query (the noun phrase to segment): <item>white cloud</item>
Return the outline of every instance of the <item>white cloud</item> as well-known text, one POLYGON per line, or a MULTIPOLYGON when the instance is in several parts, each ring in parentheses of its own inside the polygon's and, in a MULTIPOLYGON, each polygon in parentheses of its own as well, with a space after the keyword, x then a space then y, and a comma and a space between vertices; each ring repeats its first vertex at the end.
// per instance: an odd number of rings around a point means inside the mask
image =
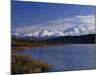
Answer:
POLYGON ((90 15, 86 16, 75 16, 71 18, 66 18, 53 21, 50 21, 46 23, 42 24, 38 24, 27 27, 19 27, 13 30, 16 30, 18 32, 30 32, 42 30, 56 30, 54 29, 59 30, 64 30, 72 27, 79 26, 84 26, 88 28, 90 30, 94 32, 95 32, 95 15, 90 15))

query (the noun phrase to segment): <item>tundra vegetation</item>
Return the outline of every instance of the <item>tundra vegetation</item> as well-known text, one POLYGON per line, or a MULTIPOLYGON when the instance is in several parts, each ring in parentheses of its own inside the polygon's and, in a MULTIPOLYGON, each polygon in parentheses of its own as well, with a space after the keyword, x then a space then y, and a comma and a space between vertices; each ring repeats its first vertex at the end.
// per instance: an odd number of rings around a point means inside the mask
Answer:
POLYGON ((18 74, 34 73, 48 72, 48 71, 51 67, 51 65, 46 62, 45 62, 41 60, 34 59, 30 56, 21 54, 17 54, 16 51, 20 51, 25 50, 29 48, 36 47, 40 47, 38 46, 43 47, 43 45, 38 43, 35 43, 27 41, 20 40, 14 39, 12 39, 12 45, 11 43, 12 49, 12 60, 11 65, 12 63, 11 71, 13 75, 18 74))

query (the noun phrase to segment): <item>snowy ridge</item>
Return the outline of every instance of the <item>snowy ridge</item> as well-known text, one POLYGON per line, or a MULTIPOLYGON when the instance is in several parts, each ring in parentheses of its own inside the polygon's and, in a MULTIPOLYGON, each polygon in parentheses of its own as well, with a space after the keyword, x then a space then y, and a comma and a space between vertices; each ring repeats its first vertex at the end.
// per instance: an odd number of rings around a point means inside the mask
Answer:
POLYGON ((42 30, 34 32, 18 32, 14 31, 13 30, 12 35, 19 37, 32 37, 40 39, 39 38, 45 39, 46 37, 46 39, 49 38, 57 37, 62 36, 77 36, 91 34, 95 34, 95 29, 94 31, 92 30, 87 29, 89 28, 84 27, 80 26, 82 27, 73 27, 69 29, 63 30, 42 30))

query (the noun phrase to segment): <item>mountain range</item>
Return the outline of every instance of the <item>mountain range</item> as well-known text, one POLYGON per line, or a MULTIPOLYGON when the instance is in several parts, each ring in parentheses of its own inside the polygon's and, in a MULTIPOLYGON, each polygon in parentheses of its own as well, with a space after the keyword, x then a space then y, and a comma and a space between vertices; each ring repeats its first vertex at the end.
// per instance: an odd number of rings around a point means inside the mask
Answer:
POLYGON ((42 30, 34 32, 20 32, 12 31, 12 36, 16 37, 17 39, 21 38, 20 39, 33 41, 37 41, 40 42, 38 41, 45 42, 43 41, 47 42, 49 42, 53 43, 51 42, 56 43, 95 43, 95 31, 92 31, 88 29, 85 27, 81 27, 83 26, 79 27, 74 27, 69 29, 63 30, 42 30))
POLYGON ((81 27, 83 26, 79 27, 74 27, 64 30, 43 30, 32 32, 20 32, 12 31, 12 35, 18 37, 28 37, 41 38, 49 38, 63 36, 78 36, 82 35, 95 34, 95 30, 93 31, 94 30, 90 30, 85 27, 81 27))

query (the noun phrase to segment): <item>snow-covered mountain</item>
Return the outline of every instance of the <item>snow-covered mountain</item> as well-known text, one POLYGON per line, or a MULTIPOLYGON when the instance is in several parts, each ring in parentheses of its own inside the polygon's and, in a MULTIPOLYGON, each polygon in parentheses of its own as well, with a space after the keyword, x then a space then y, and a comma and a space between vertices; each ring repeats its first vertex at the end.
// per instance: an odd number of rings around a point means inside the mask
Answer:
POLYGON ((63 36, 77 36, 91 34, 95 34, 95 29, 94 31, 92 30, 87 29, 89 28, 84 27, 80 26, 82 27, 74 27, 64 30, 42 30, 34 32, 18 32, 14 31, 13 30, 12 35, 19 37, 32 37, 38 39, 44 39, 56 37, 63 36))

